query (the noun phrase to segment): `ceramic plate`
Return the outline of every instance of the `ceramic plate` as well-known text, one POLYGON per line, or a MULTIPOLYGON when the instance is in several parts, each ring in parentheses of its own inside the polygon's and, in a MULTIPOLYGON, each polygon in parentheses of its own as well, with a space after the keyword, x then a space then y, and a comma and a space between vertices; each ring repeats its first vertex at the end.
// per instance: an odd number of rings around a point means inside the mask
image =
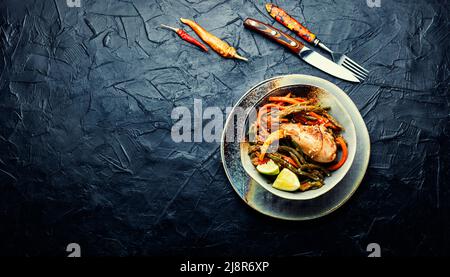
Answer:
POLYGON ((334 211, 344 204, 355 192, 362 180, 367 168, 370 156, 370 138, 365 124, 357 108, 349 97, 335 85, 321 78, 304 75, 287 75, 277 77, 264 81, 247 91, 237 103, 226 122, 222 138, 221 151, 223 165, 227 176, 233 188, 237 193, 249 206, 266 215, 284 220, 305 220, 317 218, 328 214, 334 211), (239 126, 245 126, 245 117, 237 116, 238 111, 247 110, 256 105, 268 93, 287 87, 297 87, 300 86, 309 86, 318 88, 332 94, 339 102, 351 118, 355 128, 356 144, 353 162, 345 175, 335 187, 327 192, 314 198, 300 201, 282 198, 268 191, 251 178, 244 169, 241 162, 241 145, 238 136, 244 130, 239 130, 239 126))

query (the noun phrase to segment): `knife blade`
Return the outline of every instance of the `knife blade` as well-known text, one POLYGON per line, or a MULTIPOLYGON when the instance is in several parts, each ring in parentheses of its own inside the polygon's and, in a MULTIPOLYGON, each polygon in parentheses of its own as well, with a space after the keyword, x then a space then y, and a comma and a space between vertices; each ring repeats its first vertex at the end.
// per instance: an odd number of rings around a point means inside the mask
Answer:
POLYGON ((360 82, 349 70, 337 64, 305 46, 301 42, 279 30, 274 27, 251 18, 247 18, 244 22, 244 26, 248 29, 256 32, 282 45, 298 56, 306 62, 311 65, 331 75, 344 80, 352 82, 360 82))

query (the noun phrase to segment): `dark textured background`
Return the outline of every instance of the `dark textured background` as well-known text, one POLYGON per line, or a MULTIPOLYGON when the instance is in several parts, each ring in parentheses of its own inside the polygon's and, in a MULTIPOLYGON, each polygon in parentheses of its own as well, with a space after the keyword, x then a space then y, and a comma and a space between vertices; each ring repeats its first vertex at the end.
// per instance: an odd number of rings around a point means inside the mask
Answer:
POLYGON ((367 243, 376 242, 382 246, 382 255, 450 255, 449 188, 449 59, 449 1, 382 0, 382 8, 369 8, 365 0, 343 1, 324 0, 274 1, 307 24, 332 48, 349 52, 350 56, 372 71, 370 78, 364 84, 354 85, 334 79, 307 65, 279 47, 245 30, 241 22, 247 17, 273 22, 265 11, 263 2, 238 0, 94 1, 82 0, 82 8, 67 8, 65 0, 31 1, 1 0, 0 8, 0 255, 66 255, 65 246, 70 242, 79 242, 84 255, 366 255, 367 243), (263 216, 246 206, 229 185, 221 165, 218 143, 173 143, 170 136, 172 109, 177 106, 193 107, 193 98, 202 99, 204 106, 230 107, 251 86, 267 78, 288 73, 310 74, 330 80, 346 91, 355 102, 365 119, 372 141, 372 154, 369 169, 361 186, 349 202, 333 214, 321 219, 303 223, 285 222, 263 216), (214 53, 205 54, 178 39, 174 33, 156 27, 161 23, 176 25, 179 17, 193 18, 215 34, 232 44, 252 61, 246 63, 223 59, 214 53))

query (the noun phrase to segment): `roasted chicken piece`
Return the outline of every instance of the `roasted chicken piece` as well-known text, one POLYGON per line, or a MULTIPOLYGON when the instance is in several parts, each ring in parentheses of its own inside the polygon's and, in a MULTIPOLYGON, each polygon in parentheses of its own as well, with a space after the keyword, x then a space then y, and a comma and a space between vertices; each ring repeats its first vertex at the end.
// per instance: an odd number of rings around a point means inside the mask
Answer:
POLYGON ((272 143, 282 138, 289 137, 298 145, 305 154, 313 160, 320 163, 328 163, 332 162, 336 159, 337 151, 336 143, 332 135, 323 124, 321 125, 306 126, 299 124, 289 123, 287 124, 281 124, 279 130, 271 133, 261 148, 260 160, 264 159, 265 154, 272 143))
POLYGON ((332 135, 323 124, 319 125, 308 126, 296 124, 282 124, 280 129, 284 131, 302 150, 303 152, 313 160, 322 163, 329 163, 335 160, 337 151, 337 147, 334 139, 332 135))

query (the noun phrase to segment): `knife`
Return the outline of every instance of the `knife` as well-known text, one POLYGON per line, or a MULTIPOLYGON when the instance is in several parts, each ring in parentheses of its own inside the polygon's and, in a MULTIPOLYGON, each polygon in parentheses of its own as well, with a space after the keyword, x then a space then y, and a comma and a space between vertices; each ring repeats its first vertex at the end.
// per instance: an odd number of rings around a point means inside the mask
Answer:
POLYGON ((282 9, 270 3, 266 4, 266 9, 270 16, 274 18, 278 22, 292 31, 309 43, 313 44, 314 46, 318 46, 321 42, 316 35, 311 32, 299 22, 288 14, 282 9))
POLYGON ((244 26, 248 29, 256 32, 282 45, 298 56, 306 62, 323 71, 331 75, 344 80, 352 82, 360 82, 350 71, 326 58, 307 47, 299 41, 294 38, 271 26, 251 18, 247 18, 244 22, 244 26))

